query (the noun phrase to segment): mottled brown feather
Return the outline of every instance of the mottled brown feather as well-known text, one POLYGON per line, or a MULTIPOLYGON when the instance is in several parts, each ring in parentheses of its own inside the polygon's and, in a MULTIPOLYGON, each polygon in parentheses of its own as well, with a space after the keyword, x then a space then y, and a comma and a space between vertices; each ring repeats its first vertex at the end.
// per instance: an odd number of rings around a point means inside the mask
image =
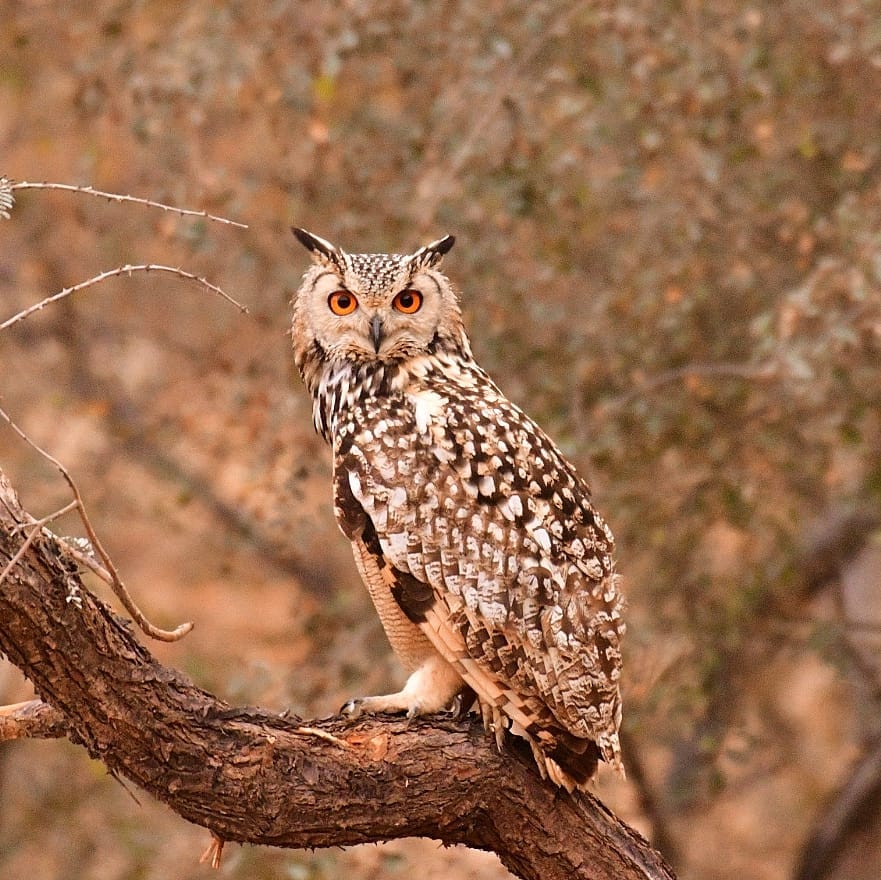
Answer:
POLYGON ((473 359, 462 325, 456 296, 445 277, 433 268, 439 256, 428 247, 411 256, 351 255, 339 251, 308 273, 295 301, 293 333, 297 365, 314 399, 314 423, 333 445, 336 514, 342 531, 353 543, 356 561, 397 654, 422 655, 428 646, 449 662, 476 695, 486 720, 497 729, 506 724, 530 741, 541 771, 565 786, 584 785, 593 776, 598 756, 619 768, 620 679, 623 600, 614 566, 612 534, 593 506, 587 485, 543 431, 506 398, 473 359), (326 291, 341 283, 358 298, 362 322, 336 323, 327 316, 326 291), (404 321, 391 307, 396 293, 409 286, 424 296, 423 310, 404 321), (366 331, 368 320, 383 324, 387 346, 376 350, 366 331))

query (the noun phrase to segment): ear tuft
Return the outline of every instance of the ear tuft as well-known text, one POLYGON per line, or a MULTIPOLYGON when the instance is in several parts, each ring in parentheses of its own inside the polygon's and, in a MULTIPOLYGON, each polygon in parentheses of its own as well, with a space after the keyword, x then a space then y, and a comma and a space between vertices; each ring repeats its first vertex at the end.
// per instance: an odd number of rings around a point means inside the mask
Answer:
POLYGON ((453 246, 456 238, 452 235, 447 235, 423 247, 416 251, 409 259, 414 268, 429 268, 439 264, 443 257, 453 246))
POLYGON ((340 266, 340 254, 337 248, 330 242, 301 228, 291 226, 291 230, 300 243, 309 250, 313 257, 317 262, 328 263, 332 263, 336 266, 340 266))

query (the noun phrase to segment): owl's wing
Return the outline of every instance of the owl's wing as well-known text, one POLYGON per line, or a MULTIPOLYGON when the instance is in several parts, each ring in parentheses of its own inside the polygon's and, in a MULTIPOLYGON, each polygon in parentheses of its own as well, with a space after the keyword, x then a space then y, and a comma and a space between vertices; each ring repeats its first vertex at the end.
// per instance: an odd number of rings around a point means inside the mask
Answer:
POLYGON ((376 550, 403 578, 395 599, 443 656, 456 666, 483 702, 497 706, 528 731, 556 730, 596 742, 606 760, 618 763, 619 691, 621 600, 611 558, 612 536, 591 505, 588 489, 552 442, 516 407, 500 395, 488 400, 485 387, 475 402, 450 399, 417 419, 415 406, 364 408, 358 426, 343 436, 337 450, 336 467, 376 536, 376 550))
MULTIPOLYGON (((462 680, 471 687, 483 702, 501 706, 511 701, 516 713, 516 704, 512 695, 506 699, 501 683, 473 662, 466 647, 466 627, 455 625, 450 605, 459 609, 462 603, 424 580, 420 580, 392 561, 384 549, 373 523, 352 488, 360 492, 361 481, 358 474, 364 473, 362 461, 354 471, 338 467, 335 474, 335 513, 341 529, 351 542, 357 567, 372 599, 392 647, 408 672, 412 672, 432 653, 437 652, 454 667, 462 680), (444 601, 439 602, 439 593, 444 594, 444 601)), ((476 620, 470 630, 480 627, 476 620)))

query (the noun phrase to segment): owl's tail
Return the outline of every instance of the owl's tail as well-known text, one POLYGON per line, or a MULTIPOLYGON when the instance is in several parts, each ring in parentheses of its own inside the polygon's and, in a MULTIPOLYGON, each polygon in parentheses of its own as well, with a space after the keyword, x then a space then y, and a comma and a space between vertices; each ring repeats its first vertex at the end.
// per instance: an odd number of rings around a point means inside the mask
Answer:
POLYGON ((559 743, 552 749, 543 752, 545 767, 548 777, 556 784, 565 788, 570 792, 575 788, 585 790, 596 775, 600 753, 596 744, 589 740, 578 740, 572 744, 559 743))
POLYGON ((571 793, 575 789, 586 790, 596 775, 600 759, 609 762, 620 776, 624 777, 624 770, 620 758, 620 750, 615 742, 615 749, 608 743, 599 744, 589 739, 576 737, 564 731, 556 730, 552 733, 541 731, 536 735, 527 735, 537 764, 541 773, 557 785, 564 788, 571 793))
POLYGON ((619 776, 625 777, 617 731, 601 734, 595 741, 587 737, 578 737, 546 718, 543 723, 529 721, 521 706, 507 702, 503 708, 478 698, 472 689, 467 688, 463 693, 461 706, 466 712, 476 698, 487 730, 494 733, 501 751, 506 732, 528 741, 541 776, 572 793, 575 789, 586 790, 596 775, 600 759, 609 763, 619 776), (521 720, 511 717, 516 713, 521 720))

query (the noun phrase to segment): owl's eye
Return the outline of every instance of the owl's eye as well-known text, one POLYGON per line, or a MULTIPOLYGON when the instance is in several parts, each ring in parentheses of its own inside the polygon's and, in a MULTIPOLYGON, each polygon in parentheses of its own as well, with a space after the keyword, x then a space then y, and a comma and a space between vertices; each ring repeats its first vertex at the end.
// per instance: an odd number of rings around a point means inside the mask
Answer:
POLYGON ((393 305, 396 310, 405 314, 414 314, 421 308, 423 301, 423 297, 421 293, 414 289, 405 289, 397 294, 393 301, 393 305))
POLYGON ((358 302, 354 295, 344 290, 338 290, 329 295, 328 301, 328 305, 330 309, 335 315, 344 316, 351 314, 358 308, 358 302))

